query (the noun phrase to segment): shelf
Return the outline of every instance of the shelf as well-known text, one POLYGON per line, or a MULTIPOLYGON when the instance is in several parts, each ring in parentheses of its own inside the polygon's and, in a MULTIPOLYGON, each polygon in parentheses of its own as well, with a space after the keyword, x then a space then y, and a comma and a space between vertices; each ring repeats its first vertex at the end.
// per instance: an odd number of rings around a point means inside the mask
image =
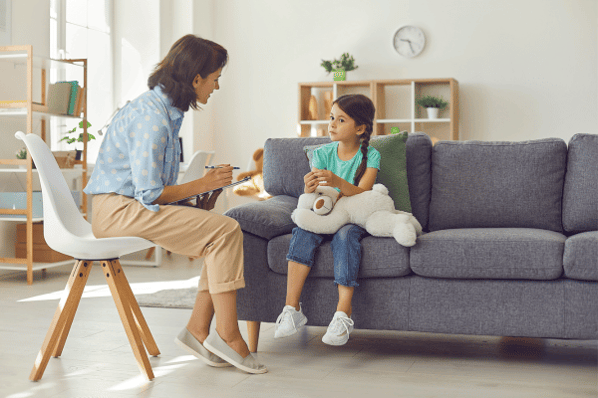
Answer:
POLYGON ((388 123, 411 123, 412 121, 412 119, 378 119, 374 121, 376 122, 374 123, 383 123, 381 124, 388 123))
MULTIPOLYGON (((27 222, 27 216, 17 215, 0 215, 0 221, 24 222, 27 222)), ((32 220, 33 223, 43 221, 43 217, 39 218, 34 217, 32 220)))
MULTIPOLYGON (((23 105, 20 101, 10 104, 4 103, 0 103, 0 116, 23 117, 27 116, 28 112, 27 105, 23 105)), ((52 117, 66 118, 77 119, 82 119, 82 117, 80 116, 61 114, 49 113, 47 106, 41 104, 33 103, 32 105, 33 115, 37 117, 47 118, 52 117)))
POLYGON ((451 120, 448 118, 430 119, 426 119, 428 118, 424 119, 415 119, 414 121, 417 123, 450 123, 451 120))
MULTIPOLYGON (((6 79, 13 79, 0 104, 0 118, 6 119, 10 117, 26 119, 25 133, 30 134, 34 132, 33 120, 37 121, 35 130, 39 130, 41 138, 47 142, 46 131, 48 127, 53 130, 59 127, 54 125, 64 123, 61 119, 83 120, 87 114, 87 59, 56 60, 46 57, 33 55, 33 45, 21 45, 19 46, 0 46, 0 65, 6 79), (84 89, 81 99, 81 113, 71 115, 50 113, 46 104, 49 96, 49 84, 58 81, 73 81, 77 80, 84 89)), ((43 213, 32 211, 41 205, 41 195, 33 191, 33 175, 38 173, 37 169, 19 168, 24 165, 31 167, 31 159, 19 160, 13 159, 0 159, 0 173, 19 174, 26 177, 27 206, 31 206, 32 195, 40 200, 33 203, 33 208, 21 209, 3 209, 0 213, 0 221, 17 222, 26 222, 28 230, 32 224, 43 220, 43 213)), ((33 263, 32 253, 28 251, 26 259, 8 258, 0 258, 0 269, 8 269, 26 271, 28 285, 33 283, 32 271, 72 263, 72 260, 53 263, 33 263)), ((82 182, 80 192, 81 209, 87 209, 87 197, 81 190, 86 185, 88 165, 82 161, 76 161, 73 169, 61 169, 62 175, 76 177, 81 176, 82 182)), ((83 159, 86 159, 87 144, 83 143, 83 159)), ((4 207, 13 207, 13 203, 7 202, 4 207)), ((8 139, 15 140, 11 133, 8 139)))
MULTIPOLYGON (((80 167, 76 167, 70 169, 66 168, 62 168, 60 169, 63 174, 74 174, 78 175, 82 173, 84 168, 80 167)), ((27 169, 19 168, 0 168, 0 173, 27 173, 27 169)), ((37 169, 31 169, 34 174, 38 173, 37 169)))
MULTIPOLYGON (((80 60, 58 60, 40 56, 34 55, 32 57, 32 66, 35 68, 60 70, 61 69, 67 69, 75 67, 80 68, 87 68, 83 63, 72 63, 80 60)), ((0 53, 0 62, 10 63, 14 65, 27 65, 28 61, 28 54, 26 49, 21 51, 12 51, 5 53, 0 53)), ((0 52, 2 51, 2 47, 0 47, 0 52)))
MULTIPOLYGON (((66 265, 73 265, 74 259, 72 260, 68 260, 50 263, 40 263, 34 262, 32 266, 32 271, 46 269, 66 265)), ((27 263, 20 263, 0 262, 0 269, 7 270, 27 271, 27 263)), ((27 259, 14 258, 16 259, 5 258, 4 261, 26 260, 27 259)))
POLYGON ((297 132, 299 136, 306 137, 314 135, 314 130, 321 129, 323 124, 329 124, 328 120, 307 120, 311 117, 320 119, 330 105, 330 92, 333 100, 344 94, 364 94, 372 100, 376 109, 376 117, 373 129, 373 135, 389 134, 389 126, 396 124, 400 125, 401 129, 411 132, 424 131, 434 140, 457 140, 459 136, 459 111, 458 82, 452 78, 426 78, 424 79, 387 79, 337 82, 331 81, 304 83, 299 83, 298 110, 298 119, 297 132), (448 99, 450 107, 441 114, 439 119, 428 119, 423 109, 415 101, 423 95, 441 96, 448 99))
POLYGON ((306 125, 313 125, 324 124, 328 124, 329 122, 329 120, 303 120, 299 122, 301 123, 299 124, 306 125))

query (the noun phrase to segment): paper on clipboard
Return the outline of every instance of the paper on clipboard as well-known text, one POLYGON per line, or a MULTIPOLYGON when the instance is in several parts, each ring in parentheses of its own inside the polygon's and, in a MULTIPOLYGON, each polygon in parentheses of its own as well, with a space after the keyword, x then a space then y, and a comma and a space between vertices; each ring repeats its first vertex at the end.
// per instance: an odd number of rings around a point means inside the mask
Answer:
POLYGON ((187 200, 193 198, 197 196, 201 196, 219 190, 223 190, 240 184, 248 181, 252 178, 248 176, 241 180, 237 181, 225 186, 211 190, 191 195, 191 196, 175 201, 167 203, 167 205, 176 204, 187 200))

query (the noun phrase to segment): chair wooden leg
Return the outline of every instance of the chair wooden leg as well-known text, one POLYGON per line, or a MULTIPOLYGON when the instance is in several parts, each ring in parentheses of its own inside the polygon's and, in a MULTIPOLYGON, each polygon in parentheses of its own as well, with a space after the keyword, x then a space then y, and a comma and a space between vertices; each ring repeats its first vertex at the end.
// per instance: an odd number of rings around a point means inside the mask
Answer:
MULTIPOLYGON (((63 329, 59 340, 53 352, 53 356, 57 357, 61 356, 67 338, 78 307, 83 290, 82 290, 78 300, 74 304, 74 308, 70 311, 68 319, 63 329)), ((81 260, 83 263, 83 267, 87 269, 87 275, 89 275, 90 270, 93 264, 93 261, 89 261, 81 260)))
POLYGON ((121 286, 124 294, 123 301, 127 302, 132 311, 143 342, 150 355, 155 356, 160 355, 160 352, 147 324, 132 290, 120 263, 114 263, 115 273, 115 280, 118 285, 121 286))
POLYGON ((152 248, 149 248, 146 254, 145 259, 148 260, 150 259, 153 254, 155 250, 155 247, 150 247, 152 248))
POLYGON ((261 323, 260 321, 246 321, 248 333, 248 345, 249 351, 254 353, 257 352, 258 342, 259 338, 259 334, 261 323))
POLYGON ((43 343, 29 378, 33 381, 37 381, 42 377, 49 360, 57 345, 62 338, 66 339, 69 330, 77 307, 80 300, 89 275, 90 266, 84 266, 84 262, 77 260, 65 288, 65 293, 61 299, 43 343))
POLYGON ((150 380, 154 379, 154 375, 140 335, 140 331, 135 320, 135 316, 132 311, 130 303, 127 297, 127 293, 122 284, 122 278, 116 276, 122 272, 119 259, 107 260, 101 261, 102 270, 109 286, 130 344, 141 372, 150 380))

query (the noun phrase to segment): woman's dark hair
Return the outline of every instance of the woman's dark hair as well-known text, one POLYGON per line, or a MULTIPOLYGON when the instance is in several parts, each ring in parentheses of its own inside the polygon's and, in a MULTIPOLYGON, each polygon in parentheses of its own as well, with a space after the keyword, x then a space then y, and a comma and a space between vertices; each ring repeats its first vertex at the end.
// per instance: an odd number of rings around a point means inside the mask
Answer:
POLYGON ((148 85, 150 89, 161 84, 163 92, 172 100, 172 105, 186 112, 189 108, 198 109, 193 81, 198 74, 204 79, 210 74, 225 66, 228 60, 228 51, 218 44, 194 35, 189 34, 184 36, 174 43, 164 59, 156 65, 155 69, 148 79, 148 85))
POLYGON ((338 98, 332 103, 337 105, 340 109, 355 121, 355 128, 365 124, 365 130, 361 137, 361 151, 363 156, 362 161, 356 172, 354 179, 354 185, 358 186, 361 179, 367 167, 367 155, 370 137, 373 131, 373 125, 375 114, 375 107, 370 98, 360 94, 348 94, 338 98))

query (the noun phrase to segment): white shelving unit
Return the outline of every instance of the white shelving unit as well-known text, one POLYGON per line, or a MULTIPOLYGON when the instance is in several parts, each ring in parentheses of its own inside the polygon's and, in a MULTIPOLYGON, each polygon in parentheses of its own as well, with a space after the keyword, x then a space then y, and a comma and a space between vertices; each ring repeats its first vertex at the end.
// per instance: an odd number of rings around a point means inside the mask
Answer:
POLYGON ((380 135, 389 134, 391 127, 397 126, 401 131, 406 130, 410 132, 423 131, 435 139, 457 140, 459 137, 459 115, 458 82, 451 78, 441 78, 439 79, 415 79, 381 80, 299 83, 299 98, 298 135, 303 137, 310 136, 325 135, 328 116, 326 111, 325 100, 326 93, 334 99, 344 94, 355 93, 363 94, 372 99, 376 108, 374 135, 380 135), (430 95, 441 96, 450 103, 448 108, 441 111, 439 119, 428 119, 425 110, 416 104, 416 99, 424 95, 430 95), (318 115, 317 120, 310 120, 310 101, 312 96, 316 98, 318 115))
MULTIPOLYGON (((87 119, 86 100, 86 90, 83 91, 83 103, 81 115, 63 115, 48 112, 47 99, 48 84, 62 80, 77 80, 84 89, 87 85, 87 59, 55 60, 33 55, 32 45, 0 47, 0 67, 3 79, 0 85, 0 120, 12 125, 21 123, 25 126, 19 129, 29 134, 38 134, 47 142, 53 134, 58 134, 59 130, 53 126, 59 126, 66 120, 77 122, 87 119)), ((11 158, 0 159, 0 176, 26 174, 26 185, 27 203, 24 209, 3 208, 0 202, 0 222, 26 222, 27 258, 18 258, 6 257, 0 258, 0 269, 26 271, 28 284, 33 283, 33 271, 46 269, 72 263, 72 260, 47 263, 33 262, 33 222, 42 221, 42 217, 33 217, 33 182, 37 180, 37 171, 33 167, 29 153, 26 160, 11 158)), ((62 169, 63 175, 75 178, 81 177, 81 209, 87 209, 87 197, 82 191, 87 179, 87 130, 85 126, 82 159, 77 161, 74 169, 62 169)), ((8 142, 15 140, 14 135, 15 131, 2 129, 2 138, 8 142)))

